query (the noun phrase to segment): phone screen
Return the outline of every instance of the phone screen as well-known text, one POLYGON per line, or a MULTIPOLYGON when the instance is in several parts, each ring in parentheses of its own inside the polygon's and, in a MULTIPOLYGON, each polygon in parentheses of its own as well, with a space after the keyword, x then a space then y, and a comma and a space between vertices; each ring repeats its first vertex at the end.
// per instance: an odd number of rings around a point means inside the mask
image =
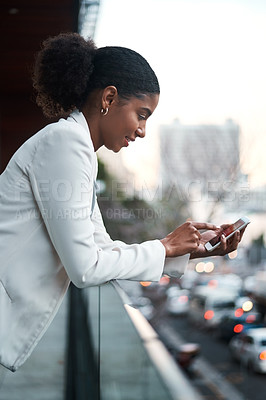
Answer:
POLYGON ((220 242, 221 236, 223 233, 225 236, 226 237, 239 228, 245 223, 242 219, 240 219, 225 229, 218 235, 209 241, 212 246, 214 246, 218 243, 220 242))

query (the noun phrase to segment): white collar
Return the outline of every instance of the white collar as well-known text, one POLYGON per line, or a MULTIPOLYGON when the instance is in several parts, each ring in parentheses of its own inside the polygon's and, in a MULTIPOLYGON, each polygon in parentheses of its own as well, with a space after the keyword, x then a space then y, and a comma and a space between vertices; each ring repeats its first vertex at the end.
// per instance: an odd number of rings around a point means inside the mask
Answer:
POLYGON ((88 125, 85 117, 84 114, 76 109, 70 114, 68 118, 73 118, 76 122, 80 124, 84 127, 86 131, 91 132, 89 131, 89 127, 88 125))
POLYGON ((95 152, 91 136, 88 124, 86 119, 83 113, 79 111, 76 109, 71 113, 67 119, 68 121, 70 118, 72 119, 79 124, 85 129, 89 136, 91 143, 92 147, 94 151, 95 152))

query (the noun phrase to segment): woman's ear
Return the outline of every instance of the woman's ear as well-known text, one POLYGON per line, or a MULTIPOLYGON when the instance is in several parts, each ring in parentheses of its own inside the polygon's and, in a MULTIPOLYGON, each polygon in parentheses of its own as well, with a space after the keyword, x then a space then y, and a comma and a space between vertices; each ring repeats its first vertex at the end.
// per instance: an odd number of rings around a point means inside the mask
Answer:
POLYGON ((103 109, 110 108, 111 105, 117 100, 118 94, 117 88, 114 86, 108 86, 103 90, 102 97, 102 107, 103 109))

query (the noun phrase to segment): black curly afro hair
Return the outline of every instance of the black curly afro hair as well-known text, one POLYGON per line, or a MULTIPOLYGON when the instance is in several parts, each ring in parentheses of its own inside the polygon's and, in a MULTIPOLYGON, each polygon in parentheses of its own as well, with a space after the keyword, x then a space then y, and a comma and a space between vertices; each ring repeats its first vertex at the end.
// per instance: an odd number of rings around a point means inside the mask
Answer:
POLYGON ((93 40, 84 38, 76 33, 63 33, 55 37, 49 38, 43 42, 42 50, 37 54, 33 76, 33 85, 36 92, 36 101, 47 117, 56 117, 68 114, 75 109, 81 109, 91 91, 97 89, 103 89, 110 85, 115 85, 121 98, 128 99, 133 96, 137 97, 142 94, 160 94, 160 89, 156 75, 146 60, 138 53, 128 48, 111 46, 97 49, 93 40))

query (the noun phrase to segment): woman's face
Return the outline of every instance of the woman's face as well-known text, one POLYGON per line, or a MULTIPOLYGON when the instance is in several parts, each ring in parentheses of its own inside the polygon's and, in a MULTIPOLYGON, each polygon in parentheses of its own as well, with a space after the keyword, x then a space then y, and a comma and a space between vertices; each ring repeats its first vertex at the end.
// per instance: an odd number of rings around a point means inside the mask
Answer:
POLYGON ((117 98, 112 102, 107 115, 101 117, 100 132, 100 143, 116 153, 123 147, 126 147, 138 137, 144 137, 145 135, 146 121, 153 112, 158 104, 159 98, 159 94, 149 95, 143 94, 141 98, 133 97, 127 100, 117 98))

